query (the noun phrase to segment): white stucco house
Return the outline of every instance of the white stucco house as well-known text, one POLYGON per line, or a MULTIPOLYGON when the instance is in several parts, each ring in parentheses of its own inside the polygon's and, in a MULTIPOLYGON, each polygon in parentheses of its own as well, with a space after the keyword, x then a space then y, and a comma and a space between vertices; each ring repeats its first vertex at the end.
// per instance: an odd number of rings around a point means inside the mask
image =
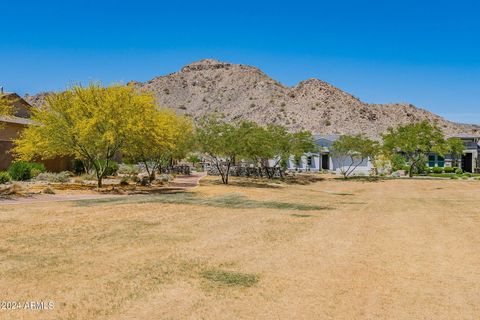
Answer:
MULTIPOLYGON (((314 172, 323 171, 328 171, 340 174, 341 169, 346 169, 345 167, 350 165, 350 161, 346 159, 335 157, 331 155, 331 147, 334 141, 340 138, 340 135, 329 135, 327 136, 315 135, 314 138, 318 148, 318 153, 308 153, 304 154, 298 163, 293 156, 288 160, 287 169, 293 171, 310 171, 314 172)), ((369 175, 373 167, 372 162, 368 159, 363 160, 359 159, 353 165, 358 165, 353 172, 352 175, 369 175)))

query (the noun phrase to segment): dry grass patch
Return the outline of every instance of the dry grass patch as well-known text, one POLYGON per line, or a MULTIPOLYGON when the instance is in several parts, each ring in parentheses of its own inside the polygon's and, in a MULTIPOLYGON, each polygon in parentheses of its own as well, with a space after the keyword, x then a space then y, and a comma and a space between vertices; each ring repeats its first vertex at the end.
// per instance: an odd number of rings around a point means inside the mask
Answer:
POLYGON ((282 183, 280 188, 249 187, 244 185, 224 186, 210 183, 210 176, 200 187, 189 193, 143 195, 72 202, 25 204, 0 207, 1 236, 0 241, 0 289, 3 299, 22 300, 42 299, 55 301, 55 309, 51 311, 25 312, 0 311, 0 319, 77 319, 81 320, 162 319, 342 319, 475 318, 480 312, 480 277, 478 273, 480 244, 478 204, 480 200, 480 183, 464 181, 387 180, 381 183, 363 183, 333 180, 291 185, 282 183))

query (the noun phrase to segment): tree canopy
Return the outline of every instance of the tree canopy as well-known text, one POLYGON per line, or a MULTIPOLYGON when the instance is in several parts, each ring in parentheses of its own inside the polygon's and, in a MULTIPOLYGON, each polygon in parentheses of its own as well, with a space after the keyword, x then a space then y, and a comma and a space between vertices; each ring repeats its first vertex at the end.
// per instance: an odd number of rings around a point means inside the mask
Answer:
POLYGON ((384 149, 387 154, 401 153, 405 156, 409 164, 409 175, 413 177, 413 172, 414 168, 425 160, 429 153, 435 153, 441 155, 445 155, 449 150, 443 134, 437 126, 433 125, 426 121, 423 122, 401 126, 394 129, 390 128, 387 133, 382 136, 383 138, 384 149))
POLYGON ((203 153, 207 156, 218 171, 224 184, 228 184, 230 172, 230 169, 235 162, 235 159, 240 156, 243 150, 242 141, 240 141, 240 131, 244 134, 245 130, 239 130, 237 125, 233 123, 228 123, 221 121, 217 116, 207 116, 200 119, 200 120, 196 130, 196 145, 199 152, 203 153))
POLYGON ((33 111, 32 120, 39 125, 30 126, 22 132, 20 138, 15 141, 14 151, 20 159, 28 160, 38 157, 42 159, 47 159, 59 156, 72 156, 85 162, 94 167, 98 182, 98 186, 102 187, 102 181, 109 162, 126 144, 131 135, 137 134, 143 123, 155 117, 156 110, 153 95, 145 93, 138 93, 131 87, 116 85, 108 87, 102 87, 98 84, 91 84, 87 87, 75 86, 64 92, 48 96, 44 106, 33 111))
POLYGON ((332 144, 332 156, 338 164, 340 172, 347 179, 355 170, 360 165, 366 160, 370 158, 371 161, 379 152, 380 148, 378 142, 365 137, 361 135, 343 135, 332 144))
MULTIPOLYGON (((0 117, 6 117, 11 116, 13 110, 12 109, 12 101, 5 96, 0 94, 0 117)), ((0 129, 2 128, 2 124, 0 122, 0 129)))
POLYGON ((465 148, 463 141, 459 138, 453 137, 452 138, 448 138, 446 142, 447 144, 447 153, 451 155, 453 163, 452 164, 454 167, 458 165, 458 160, 462 155, 465 148))
POLYGON ((220 120, 214 116, 209 116, 202 119, 197 128, 197 135, 196 144, 199 151, 207 155, 221 176, 223 183, 227 184, 231 167, 237 162, 241 160, 250 161, 254 166, 258 168, 261 176, 263 171, 269 178, 273 178, 275 171, 280 165, 285 164, 292 155, 300 155, 315 150, 315 145, 312 136, 309 132, 304 131, 293 133, 288 132, 285 127, 277 125, 261 126, 251 121, 245 121, 229 123, 220 120))
POLYGON ((151 114, 149 118, 143 119, 142 123, 136 127, 128 137, 126 145, 124 149, 124 155, 131 161, 143 164, 148 174, 151 182, 155 179, 155 171, 161 171, 162 167, 168 165, 172 160, 183 159, 187 154, 191 146, 191 142, 193 133, 193 125, 190 120, 184 117, 176 115, 173 111, 167 110, 161 110, 151 114))

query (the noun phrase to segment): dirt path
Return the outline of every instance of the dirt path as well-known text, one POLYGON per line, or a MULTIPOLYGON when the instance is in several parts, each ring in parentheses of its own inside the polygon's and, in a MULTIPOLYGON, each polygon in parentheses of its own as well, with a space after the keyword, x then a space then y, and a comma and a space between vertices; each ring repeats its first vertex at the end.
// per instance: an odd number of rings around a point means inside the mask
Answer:
MULTIPOLYGON (((44 203, 66 201, 72 201, 90 199, 98 199, 118 197, 126 197, 131 195, 100 194, 98 193, 92 193, 88 194, 57 194, 53 195, 43 194, 38 194, 27 197, 17 197, 10 199, 0 199, 0 205, 15 205, 37 203, 44 203)), ((168 186, 169 189, 186 190, 194 188, 198 186, 201 179, 206 176, 206 173, 196 173, 191 175, 177 176, 168 186)))

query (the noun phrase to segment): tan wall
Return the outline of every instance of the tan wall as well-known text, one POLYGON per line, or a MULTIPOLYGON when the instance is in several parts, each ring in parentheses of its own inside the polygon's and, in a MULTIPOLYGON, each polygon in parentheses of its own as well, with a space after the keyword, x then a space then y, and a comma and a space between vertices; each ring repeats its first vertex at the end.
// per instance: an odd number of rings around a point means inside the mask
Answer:
POLYGON ((10 141, 18 137, 20 133, 25 127, 25 125, 5 122, 0 121, 0 141, 10 141))
POLYGON ((12 147, 12 142, 4 141, 0 141, 0 171, 2 171, 6 170, 11 163, 13 159, 12 155, 8 152, 12 147))
MULTIPOLYGON (((18 137, 21 132, 25 127, 25 125, 10 123, 0 122, 0 171, 6 170, 10 165, 14 159, 10 152, 13 146, 12 140, 18 137)), ((68 158, 54 158, 56 159, 37 161, 44 164, 47 171, 54 172, 67 171, 72 169, 72 159, 68 158)))

